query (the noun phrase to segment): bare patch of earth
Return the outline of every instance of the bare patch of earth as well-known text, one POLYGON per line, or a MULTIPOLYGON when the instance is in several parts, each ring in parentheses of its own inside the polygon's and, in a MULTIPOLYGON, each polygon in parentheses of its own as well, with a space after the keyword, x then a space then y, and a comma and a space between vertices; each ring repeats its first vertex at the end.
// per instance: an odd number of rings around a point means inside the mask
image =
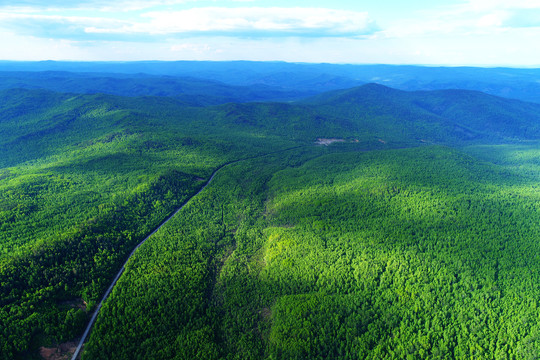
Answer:
POLYGON ((341 142, 343 142, 347 141, 345 139, 335 138, 318 138, 316 142, 314 143, 317 145, 321 145, 328 146, 334 143, 341 142))
POLYGON ((270 308, 266 307, 260 311, 260 313, 264 320, 268 320, 271 316, 271 312, 270 308))
POLYGON ((80 299, 76 299, 76 300, 62 302, 60 305, 68 306, 74 308, 78 308, 86 312, 87 310, 87 304, 84 300, 80 299))
POLYGON ((61 360, 70 359, 74 353, 77 347, 77 342, 67 342, 58 345, 58 346, 49 348, 45 347, 40 347, 39 352, 40 356, 46 360, 61 360))

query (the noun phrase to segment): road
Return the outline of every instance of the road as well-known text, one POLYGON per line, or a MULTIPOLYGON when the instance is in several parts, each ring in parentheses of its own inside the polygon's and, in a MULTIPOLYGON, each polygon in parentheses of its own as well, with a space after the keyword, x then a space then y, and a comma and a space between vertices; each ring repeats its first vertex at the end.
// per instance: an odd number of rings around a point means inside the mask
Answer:
POLYGON ((123 272, 127 263, 131 258, 139 247, 143 244, 154 234, 189 203, 189 201, 201 192, 211 183, 218 171, 229 165, 242 161, 267 156, 273 154, 295 149, 302 147, 302 145, 290 148, 276 151, 262 155, 254 156, 232 161, 224 164, 219 167, 214 171, 209 179, 199 191, 191 197, 185 201, 183 205, 177 209, 174 213, 167 218, 151 233, 138 244, 131 252, 111 283, 93 314, 80 340, 76 350, 71 359, 76 360, 78 357, 86 339, 98 315, 103 303, 105 302, 120 276, 123 272))
POLYGON ((217 172, 224 167, 236 162, 247 159, 243 159, 224 164, 214 171, 209 179, 199 191, 191 197, 185 201, 183 205, 167 218, 152 232, 137 245, 132 251, 118 272, 103 296, 92 316, 80 340, 76 350, 72 356, 72 360, 76 360, 78 357, 85 341, 91 329, 104 302, 105 302, 116 283, 125 269, 125 267, 128 262, 135 253, 138 248, 143 244, 154 234, 188 204, 190 200, 201 192, 211 183, 217 172))

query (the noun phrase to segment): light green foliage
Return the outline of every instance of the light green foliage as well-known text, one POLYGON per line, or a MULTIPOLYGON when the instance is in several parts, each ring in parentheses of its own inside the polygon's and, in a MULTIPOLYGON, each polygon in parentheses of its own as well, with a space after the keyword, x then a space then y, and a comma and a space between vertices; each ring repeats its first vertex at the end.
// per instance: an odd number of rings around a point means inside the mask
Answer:
POLYGON ((348 359, 469 358, 532 359, 540 352, 537 307, 539 275, 539 156, 534 143, 492 144, 508 131, 507 139, 536 137, 536 106, 526 106, 513 127, 512 112, 519 104, 459 92, 415 95, 370 86, 295 104, 260 103, 191 108, 172 98, 58 94, 44 91, 11 90, 0 93, 0 259, 0 358, 32 358, 38 347, 76 338, 102 293, 133 247, 200 188, 218 166, 244 158, 221 169, 212 183, 137 251, 102 310, 83 354, 84 359, 348 359), (487 117, 474 117, 469 108, 478 101, 495 119, 486 132, 481 129, 487 117), (346 141, 327 147, 313 145, 315 139, 337 137, 346 141), (427 144, 434 143, 469 146, 463 150, 427 144))
POLYGON ((16 90, 4 93, 3 112, 0 121, 0 145, 3 154, 0 173, 0 308, 0 349, 4 357, 13 358, 41 344, 49 344, 72 339, 80 333, 87 315, 73 312, 79 307, 92 309, 131 249, 204 184, 214 169, 227 161, 273 151, 292 143, 262 140, 249 132, 228 130, 222 125, 198 129, 181 122, 183 111, 192 123, 199 120, 194 112, 177 104, 172 100, 147 99, 147 105, 133 100, 98 95, 74 97, 52 93, 16 90), (162 118, 151 115, 155 111, 162 111, 162 118), (243 149, 253 143, 248 153, 243 149), (66 321, 83 317, 83 321, 66 321), (145 112, 137 111, 140 106, 145 112))
POLYGON ((341 358, 487 358, 524 358, 539 351, 540 345, 534 335, 539 331, 536 319, 538 291, 529 285, 539 281, 537 273, 530 270, 539 267, 536 219, 539 211, 537 189, 533 188, 534 178, 511 173, 503 168, 480 164, 468 156, 441 147, 353 155, 337 155, 321 158, 309 163, 305 170, 288 170, 273 179, 277 195, 269 207, 274 225, 268 237, 266 256, 271 255, 272 259, 261 274, 270 282, 281 285, 274 291, 285 292, 294 305, 298 286, 303 294, 312 294, 316 298, 299 300, 306 309, 298 313, 278 300, 276 310, 282 316, 275 317, 269 352, 279 358, 314 358, 329 353, 338 354, 342 341, 331 343, 312 341, 292 347, 296 352, 289 354, 291 326, 308 318, 320 319, 308 339, 324 335, 320 330, 327 321, 327 312, 341 313, 331 299, 325 311, 320 311, 321 293, 331 298, 353 297, 364 306, 368 302, 370 314, 361 305, 358 313, 351 307, 349 311, 359 317, 353 323, 371 322, 359 335, 358 328, 347 326, 347 316, 331 331, 343 331, 348 355, 339 352, 341 358), (275 226, 287 226, 285 231, 275 226))
POLYGON ((274 157, 240 163, 222 170, 213 183, 139 252, 99 318, 85 355, 85 359, 144 357, 162 358, 287 359, 476 358, 532 359, 538 351, 537 290, 539 259, 537 222, 539 192, 532 186, 535 179, 527 174, 516 174, 506 167, 482 163, 461 152, 441 147, 322 155, 308 152, 290 157, 274 157))

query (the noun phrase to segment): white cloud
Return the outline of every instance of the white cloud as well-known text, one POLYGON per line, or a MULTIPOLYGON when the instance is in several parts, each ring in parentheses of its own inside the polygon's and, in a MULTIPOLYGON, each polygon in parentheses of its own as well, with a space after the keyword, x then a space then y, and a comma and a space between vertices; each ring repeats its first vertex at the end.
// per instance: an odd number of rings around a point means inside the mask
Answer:
MULTIPOLYGON (((59 12, 63 11, 86 10, 116 13, 145 10, 163 6, 173 6, 189 4, 194 4, 202 0, 119 0, 115 1, 105 0, 80 0, 76 1, 54 0, 45 1, 35 0, 17 0, 16 2, 10 1, 0 0, 0 9, 4 11, 15 12, 49 12, 54 11, 59 12)), ((211 0, 216 3, 220 2, 224 3, 239 2, 237 3, 253 2, 257 0, 211 0)))
POLYGON ((9 32, 0 30, 0 37, 2 40, 2 45, 0 48, 0 59, 15 60, 38 60, 49 59, 53 60, 90 59, 95 59, 94 54, 78 46, 77 42, 62 40, 45 39, 19 35, 9 32))
POLYGON ((540 0, 469 0, 468 2, 458 5, 435 8, 417 13, 415 17, 406 18, 396 22, 379 34, 379 38, 408 38, 427 37, 434 38, 446 35, 451 35, 457 38, 461 37, 490 34, 495 37, 504 32, 510 32, 523 27, 540 27, 540 0))
POLYGON ((530 1, 470 0, 469 2, 452 6, 440 7, 412 14, 408 17, 395 22, 389 27, 376 35, 379 44, 391 44, 396 58, 401 58, 403 62, 423 64, 488 65, 514 65, 538 66, 540 62, 540 48, 531 45, 540 37, 540 1, 530 1), (405 48, 409 48, 410 52, 406 53, 405 48))
POLYGON ((26 35, 38 38, 73 40, 77 41, 90 40, 95 40, 96 36, 89 37, 85 30, 86 28, 103 27, 118 27, 125 26, 127 22, 114 19, 99 17, 71 16, 34 14, 14 13, 0 12, 0 29, 21 35, 26 35))
POLYGON ((397 63, 483 65, 489 64, 540 65, 540 48, 533 46, 540 37, 540 0, 470 0, 457 5, 405 13, 398 20, 394 19, 384 31, 380 30, 367 13, 319 8, 265 8, 240 4, 240 8, 227 8, 218 6, 225 0, 214 0, 215 7, 196 8, 182 11, 156 11, 170 7, 176 9, 199 5, 196 0, 118 0, 87 0, 70 2, 51 0, 47 3, 36 0, 16 0, 18 9, 11 11, 5 10, 8 3, 0 0, 0 59, 140 60, 149 59, 172 60, 278 60, 316 62, 397 63), (75 11, 62 11, 67 6, 75 11), (37 8, 32 7, 34 3, 42 3, 37 8))
POLYGON ((193 43, 183 43, 181 44, 176 44, 171 46, 170 49, 173 52, 187 52, 203 54, 201 53, 207 53, 211 51, 220 51, 218 50, 213 50, 211 46, 209 44, 193 43))
POLYGON ((135 0, 131 1, 127 0, 128 1, 117 1, 113 2, 109 1, 104 1, 93 5, 103 12, 124 12, 144 10, 159 6, 166 5, 175 5, 184 4, 188 2, 194 2, 198 0, 154 0, 150 1, 142 0, 135 0))
POLYGON ((509 9, 531 9, 540 8, 540 0, 477 0, 470 0, 465 4, 459 5, 456 7, 464 9, 468 11, 487 11, 509 9))
POLYGON ((264 8, 254 7, 232 8, 207 7, 171 12, 150 12, 142 15, 150 21, 134 23, 128 26, 116 27, 91 27, 86 30, 91 33, 124 34, 153 34, 160 35, 184 33, 201 34, 209 33, 248 36, 278 36, 282 35, 315 36, 359 36, 373 33, 376 29, 376 25, 365 12, 359 12, 317 8, 264 8))
POLYGON ((203 36, 207 35, 241 37, 280 37, 289 36, 312 37, 359 37, 368 35, 377 31, 377 26, 366 12, 360 12, 318 8, 276 8, 246 7, 234 8, 207 7, 176 11, 153 11, 122 18, 115 13, 76 12, 84 16, 68 16, 63 12, 48 11, 43 13, 20 9, 20 11, 0 11, 0 28, 21 34, 39 37, 78 40, 126 40, 139 41, 144 39, 153 41, 162 36, 174 37, 178 35, 187 36, 203 36))
POLYGON ((448 20, 452 22, 452 18, 476 20, 473 24, 479 29, 486 28, 510 29, 523 27, 540 26, 540 0, 469 0, 467 3, 458 5, 452 8, 452 11, 440 14, 448 20))
POLYGON ((497 11, 492 13, 487 14, 480 17, 476 24, 478 28, 484 28, 501 27, 507 18, 508 18, 509 14, 506 12, 497 11))

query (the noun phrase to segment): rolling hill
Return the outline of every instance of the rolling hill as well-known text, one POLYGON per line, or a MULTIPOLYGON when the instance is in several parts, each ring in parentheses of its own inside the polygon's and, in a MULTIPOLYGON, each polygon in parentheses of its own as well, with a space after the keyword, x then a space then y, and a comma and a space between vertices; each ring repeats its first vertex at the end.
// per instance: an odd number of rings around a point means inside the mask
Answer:
POLYGON ((160 75, 104 73, 73 73, 62 71, 48 71, 44 72, 0 72, 0 90, 20 88, 29 89, 40 89, 66 93, 89 94, 95 94, 100 93, 132 97, 149 96, 161 96, 174 97, 187 105, 198 106, 214 105, 231 102, 273 101, 287 101, 299 99, 317 93, 309 90, 288 90, 263 84, 248 86, 230 85, 209 79, 160 75))
POLYGON ((245 103, 251 91, 192 79, 118 75, 111 95, 101 93, 113 77, 48 73, 39 89, 7 89, 0 91, 0 311, 0 349, 2 358, 36 358, 40 348, 75 340, 111 280, 134 246, 186 201, 188 205, 136 252, 103 308, 83 354, 83 359, 115 358, 288 359, 317 358, 528 358, 540 350, 536 309, 538 275, 538 198, 540 105, 464 90, 402 91, 375 84, 323 93, 304 100, 277 102, 259 88, 251 89, 266 101, 245 103), (203 192, 192 198, 216 169, 227 163, 203 192), (200 99, 216 84, 207 101, 185 102, 184 95, 200 99), (220 102, 231 88, 238 103, 220 102), (340 140, 328 146, 316 145, 317 138, 340 140), (50 91, 66 86, 66 92, 50 91))
POLYGON ((450 144, 476 140, 486 142, 539 139, 540 133, 540 105, 502 98, 474 91, 463 90, 414 91, 410 92, 398 90, 375 84, 368 84, 361 87, 322 94, 301 102, 310 105, 323 114, 330 114, 348 119, 360 128, 367 129, 373 134, 396 141, 400 136, 404 139, 417 138, 437 143, 450 144))

